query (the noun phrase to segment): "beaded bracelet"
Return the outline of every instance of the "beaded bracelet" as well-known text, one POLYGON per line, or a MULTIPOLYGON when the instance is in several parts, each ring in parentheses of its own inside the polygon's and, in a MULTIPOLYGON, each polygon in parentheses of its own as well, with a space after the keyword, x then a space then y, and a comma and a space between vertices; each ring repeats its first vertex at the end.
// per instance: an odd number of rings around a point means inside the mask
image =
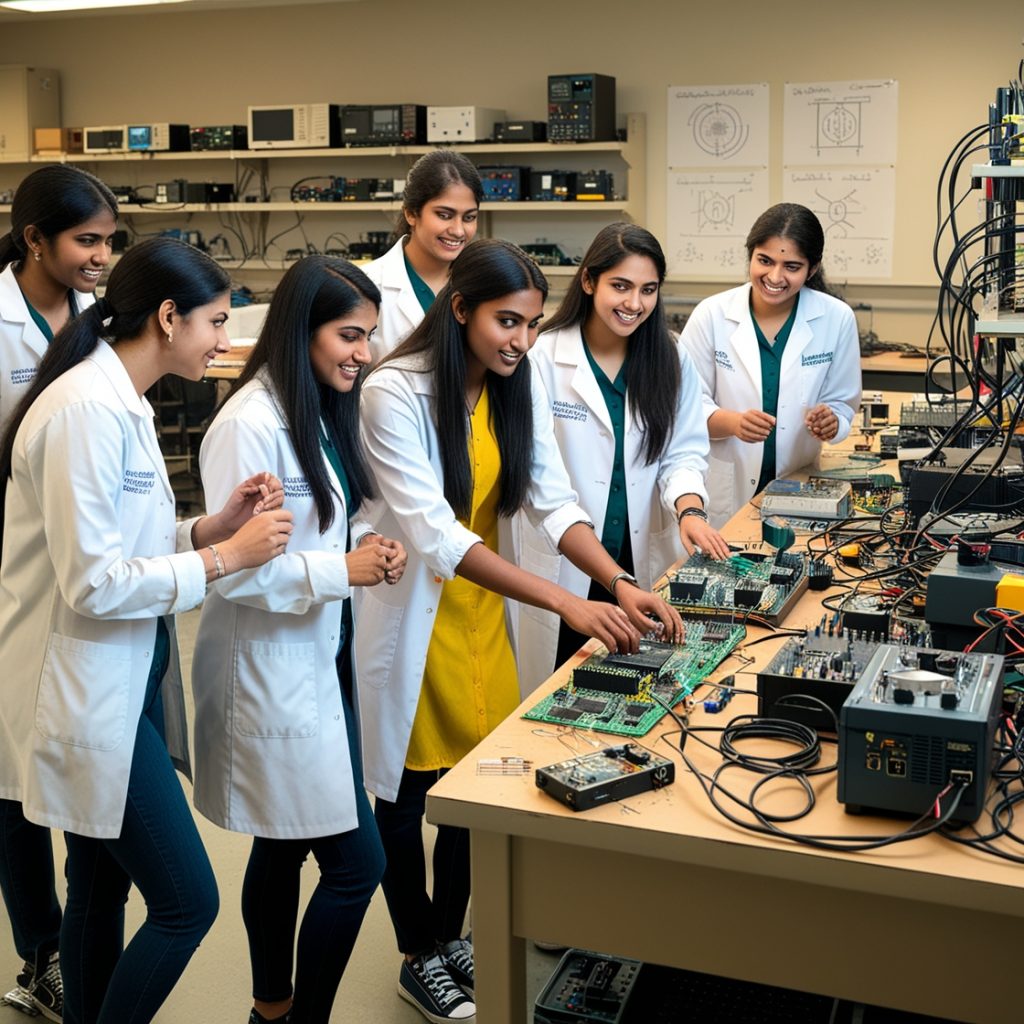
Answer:
POLYGON ((225 565, 222 557, 214 545, 210 544, 207 549, 212 553, 214 561, 216 579, 222 578, 226 574, 225 565))

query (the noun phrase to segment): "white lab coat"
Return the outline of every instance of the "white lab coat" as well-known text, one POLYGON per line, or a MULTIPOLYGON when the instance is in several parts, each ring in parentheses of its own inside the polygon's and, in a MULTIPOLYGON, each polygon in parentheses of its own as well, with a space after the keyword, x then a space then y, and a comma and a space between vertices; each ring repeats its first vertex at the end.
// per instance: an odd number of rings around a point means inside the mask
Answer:
POLYGON ((188 773, 187 729, 172 615, 200 604, 206 588, 202 556, 190 549, 193 520, 175 524, 175 503, 154 429, 152 407, 136 392, 122 363, 111 347, 101 340, 92 354, 49 386, 34 402, 17 433, 6 500, 0 592, 0 714, 6 736, 0 746, 0 796, 22 802, 28 820, 100 839, 120 835, 134 743, 153 655, 157 616, 164 616, 170 636, 170 663, 161 685, 167 747, 177 766, 188 773))
MULTIPOLYGON (((37 368, 48 347, 48 342, 40 329, 32 318, 14 274, 14 264, 9 264, 0 274, 0 437, 23 394, 28 390, 37 368)), ((95 302, 93 294, 75 291, 74 296, 75 308, 80 312, 95 302)))
MULTIPOLYGON (((407 569, 398 585, 364 590, 359 594, 360 626, 356 634, 356 654, 366 787, 377 796, 395 801, 409 743, 443 580, 452 579, 466 552, 482 539, 459 523, 444 495, 433 398, 434 386, 422 353, 388 363, 372 372, 362 390, 362 426, 365 449, 379 492, 377 528, 385 535, 401 540, 409 554, 407 569)), ((556 573, 555 551, 562 536, 571 525, 589 519, 576 501, 555 443, 549 407, 542 387, 533 386, 534 450, 525 508, 533 526, 547 540, 556 573)), ((502 519, 499 525, 501 554, 511 555, 510 521, 502 519)))
POLYGON ((402 342, 422 321, 424 312, 416 296, 405 265, 404 248, 408 235, 396 241, 386 253, 363 268, 368 277, 377 285, 381 293, 381 302, 377 328, 370 341, 374 365, 379 362, 402 342))
MULTIPOLYGON (((684 555, 674 505, 680 495, 694 493, 707 503, 704 481, 709 446, 705 416, 702 411, 700 378, 684 350, 680 349, 681 383, 674 430, 659 461, 647 465, 643 453, 644 434, 626 401, 624 452, 630 534, 635 576, 642 587, 647 590, 668 566, 684 555)), ((614 434, 605 401, 585 353, 580 327, 567 327, 541 335, 529 357, 548 394, 557 442, 574 488, 593 522, 599 538, 603 532, 615 451, 614 434)), ((528 694, 554 671, 560 619, 552 613, 532 607, 522 607, 519 624, 519 661, 521 689, 528 694)), ((524 566, 536 571, 551 559, 547 545, 521 514, 515 518, 517 538, 521 539, 520 556, 524 566)), ((586 598, 591 579, 564 557, 559 557, 558 583, 577 595, 586 598)))
MULTIPOLYGON (((831 444, 845 440, 862 396, 859 339, 854 314, 845 302, 806 287, 800 290, 796 317, 783 355, 776 432, 776 476, 782 477, 818 461, 822 445, 808 430, 803 420, 809 409, 824 402, 839 417, 838 431, 831 444)), ((749 307, 750 283, 709 297, 698 304, 685 325, 681 338, 702 377, 706 417, 721 408, 737 411, 763 407, 759 349, 749 307)), ((719 528, 754 495, 762 461, 763 445, 730 437, 711 440, 708 480, 710 522, 719 528)))
MULTIPOLYGON (((287 552, 256 569, 239 571, 212 584, 202 612, 191 673, 196 710, 194 803, 198 810, 222 828, 272 838, 308 838, 341 833, 357 827, 353 773, 335 657, 339 647, 343 598, 351 596, 345 557, 348 522, 341 487, 328 460, 324 459, 336 499, 333 525, 321 536, 315 503, 296 455, 284 414, 263 370, 229 399, 210 426, 200 450, 200 466, 208 507, 222 507, 234 482, 268 469, 283 481, 286 507, 295 515, 287 552)), ((370 529, 366 524, 353 524, 353 544, 370 529)))

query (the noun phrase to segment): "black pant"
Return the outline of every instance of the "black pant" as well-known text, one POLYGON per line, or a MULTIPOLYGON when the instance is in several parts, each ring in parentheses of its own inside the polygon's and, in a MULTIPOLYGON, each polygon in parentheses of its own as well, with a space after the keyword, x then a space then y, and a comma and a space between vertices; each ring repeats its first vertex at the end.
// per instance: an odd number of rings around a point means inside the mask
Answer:
POLYGON ((419 955, 435 946, 461 937, 470 895, 470 851, 468 830, 444 825, 439 826, 433 854, 433 894, 427 894, 425 855, 422 834, 426 792, 446 771, 416 771, 406 768, 403 773, 396 802, 389 802, 378 797, 375 804, 375 815, 387 862, 382 884, 400 952, 419 955))

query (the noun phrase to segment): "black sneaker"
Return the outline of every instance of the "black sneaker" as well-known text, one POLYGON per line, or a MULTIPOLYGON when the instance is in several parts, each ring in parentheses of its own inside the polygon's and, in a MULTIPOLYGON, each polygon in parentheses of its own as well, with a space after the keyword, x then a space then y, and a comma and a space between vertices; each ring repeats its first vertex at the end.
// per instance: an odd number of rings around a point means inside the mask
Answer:
POLYGON ((470 998, 474 995, 474 963, 473 948, 471 942, 466 939, 458 939, 442 944, 439 949, 443 961, 453 979, 470 998))
POLYGON ((63 986, 59 963, 59 953, 55 951, 49 955, 43 969, 36 974, 28 988, 34 1004, 40 1013, 49 1020, 61 1024, 63 1017, 63 986))
POLYGON ((417 1008, 429 1020, 437 1024, 454 1021, 464 1024, 474 1024, 476 1017, 475 1004, 467 997, 449 972, 439 952, 435 950, 417 957, 411 961, 403 961, 398 986, 399 995, 417 1008))
POLYGON ((290 1011, 278 1018, 266 1018, 253 1007, 250 1012, 248 1024, 287 1024, 290 1020, 290 1011))
POLYGON ((40 1013, 31 996, 30 988, 35 972, 34 964, 26 960, 16 977, 16 987, 0 998, 0 1005, 8 1005, 29 1016, 36 1016, 40 1013))

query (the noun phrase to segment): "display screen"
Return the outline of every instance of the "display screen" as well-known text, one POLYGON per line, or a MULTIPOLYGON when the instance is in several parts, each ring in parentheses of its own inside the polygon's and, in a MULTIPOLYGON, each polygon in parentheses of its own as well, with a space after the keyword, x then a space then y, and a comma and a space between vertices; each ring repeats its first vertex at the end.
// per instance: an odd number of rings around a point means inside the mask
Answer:
POLYGON ((124 130, 119 128, 107 129, 86 130, 86 145, 92 149, 120 149, 124 143, 124 130))
POLYGON ((294 111, 292 107, 282 109, 255 109, 251 111, 252 135, 253 141, 292 141, 294 137, 294 111))
POLYGON ((128 132, 128 150, 141 149, 148 149, 152 144, 152 135, 151 126, 129 126, 127 130, 128 132))

